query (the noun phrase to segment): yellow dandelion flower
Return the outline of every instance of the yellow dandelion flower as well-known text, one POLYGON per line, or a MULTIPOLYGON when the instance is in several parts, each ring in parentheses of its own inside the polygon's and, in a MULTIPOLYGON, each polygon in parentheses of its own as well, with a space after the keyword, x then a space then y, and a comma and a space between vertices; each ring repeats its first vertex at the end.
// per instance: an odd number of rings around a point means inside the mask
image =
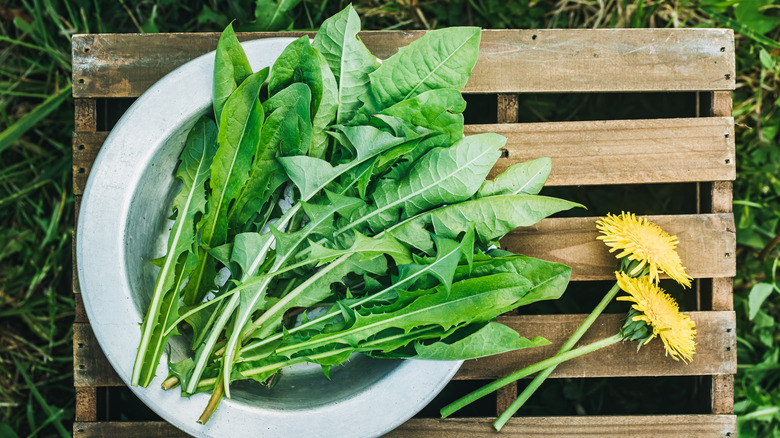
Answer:
POLYGON ((633 308, 642 314, 633 318, 634 321, 643 321, 652 327, 653 333, 647 340, 645 344, 657 335, 663 341, 666 353, 676 360, 680 358, 686 363, 690 362, 695 351, 695 324, 688 315, 680 313, 676 301, 655 284, 644 278, 634 278, 621 272, 616 272, 617 280, 620 288, 631 295, 618 297, 617 300, 633 302, 633 308))
POLYGON ((631 271, 630 275, 637 275, 647 264, 651 281, 658 282, 660 272, 664 272, 683 286, 690 287, 692 278, 686 273, 676 249, 678 241, 676 236, 671 236, 665 232, 658 226, 644 218, 637 218, 634 214, 622 212, 619 216, 610 214, 596 221, 597 228, 604 235, 598 236, 598 240, 603 240, 606 245, 610 247, 610 252, 622 250, 616 257, 619 259, 628 256, 628 260, 639 261, 637 267, 631 271))

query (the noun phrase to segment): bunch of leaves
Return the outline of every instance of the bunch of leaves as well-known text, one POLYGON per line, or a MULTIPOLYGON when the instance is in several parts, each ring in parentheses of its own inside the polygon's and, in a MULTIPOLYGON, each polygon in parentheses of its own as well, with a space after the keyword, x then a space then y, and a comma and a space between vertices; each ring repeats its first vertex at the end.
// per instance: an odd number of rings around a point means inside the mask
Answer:
POLYGON ((152 381, 169 337, 180 333, 189 336, 193 356, 170 366, 185 395, 212 390, 212 399, 200 421, 206 421, 233 380, 252 379, 265 383, 284 367, 305 361, 321 364, 326 374, 357 351, 381 357, 441 360, 468 359, 547 343, 543 338, 526 339, 492 319, 500 314, 535 301, 558 298, 565 288, 571 269, 561 265, 489 250, 505 233, 577 204, 537 195, 551 168, 547 159, 514 165, 492 181, 484 181, 507 139, 493 133, 463 137, 463 99, 460 94, 476 62, 481 31, 477 28, 450 28, 429 32, 380 64, 357 36, 361 23, 353 8, 349 7, 325 21, 312 42, 305 36, 289 44, 272 67, 254 73, 230 25, 223 32, 217 47, 214 71, 214 118, 203 116, 188 135, 176 174, 183 187, 171 206, 175 216, 165 256, 155 261, 160 269, 142 331, 131 383, 146 386, 152 381), (328 308, 321 317, 304 317, 298 326, 285 327, 285 315, 295 308, 328 308), (221 285, 217 280, 219 269, 228 268, 231 280, 221 285), (267 97, 261 86, 268 80, 267 97))

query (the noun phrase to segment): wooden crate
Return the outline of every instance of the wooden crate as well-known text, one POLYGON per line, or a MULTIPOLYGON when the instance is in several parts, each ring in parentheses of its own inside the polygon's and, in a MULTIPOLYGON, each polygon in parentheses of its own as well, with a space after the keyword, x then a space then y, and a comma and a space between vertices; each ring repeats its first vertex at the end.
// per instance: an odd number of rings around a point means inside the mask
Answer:
MULTIPOLYGON (((506 30, 482 32, 481 55, 465 90, 467 100, 494 103, 495 114, 466 115, 467 133, 498 132, 509 138, 495 173, 518 161, 544 156, 552 157, 553 168, 548 185, 558 187, 632 185, 638 189, 660 183, 673 183, 695 192, 684 214, 653 215, 652 220, 680 238, 680 254, 694 281, 695 311, 689 312, 697 325, 697 354, 689 366, 664 357, 660 341, 654 341, 637 353, 633 343, 618 344, 559 366, 552 378, 576 378, 646 376, 696 376, 705 408, 697 414, 513 417, 504 430, 505 435, 601 436, 610 435, 652 436, 734 436, 737 422, 733 412, 733 375, 736 371, 736 338, 731 279, 735 274, 735 238, 731 188, 736 174, 731 92, 735 85, 734 42, 731 30, 707 29, 655 29, 647 30, 506 30), (691 104, 686 116, 567 122, 519 123, 526 97, 538 93, 614 93, 640 102, 659 93, 683 93, 691 104), (473 125, 473 117, 495 123, 473 125)), ((93 162, 109 130, 130 102, 172 69, 216 47, 218 33, 197 34, 78 35, 73 38, 73 95, 75 99, 75 132, 73 138, 73 186, 77 208, 93 162)), ((96 342, 83 307, 74 268, 74 290, 77 305, 74 329, 74 384, 78 395, 73 436, 156 437, 184 435, 162 420, 148 421, 120 411, 130 402, 115 394, 124 388, 96 342)), ((595 217, 561 218, 544 219, 539 225, 510 233, 503 242, 507 249, 573 266, 572 287, 591 281, 612 279, 615 262, 602 243, 596 241, 595 217)), ((511 314, 501 320, 528 335, 544 334, 554 345, 465 362, 451 386, 470 380, 490 380, 554 353, 585 316, 561 313, 550 316, 511 314)), ((488 414, 465 411, 467 418, 415 418, 398 428, 390 437, 494 436, 488 414)), ((373 53, 384 59, 423 33, 422 32, 363 32, 361 36, 373 53)), ((581 342, 591 341, 616 333, 622 314, 603 314, 581 342)), ((511 385, 497 394, 494 409, 500 413, 517 395, 518 385, 511 385)), ((238 34, 241 41, 281 35, 274 33, 238 34)), ((294 37, 305 33, 284 33, 294 37)))

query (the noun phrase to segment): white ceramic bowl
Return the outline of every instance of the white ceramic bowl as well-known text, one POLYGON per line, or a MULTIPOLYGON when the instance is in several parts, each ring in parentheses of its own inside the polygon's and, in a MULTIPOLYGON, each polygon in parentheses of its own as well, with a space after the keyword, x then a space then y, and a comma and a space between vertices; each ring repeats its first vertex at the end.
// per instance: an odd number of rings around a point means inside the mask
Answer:
MULTIPOLYGON (((84 304, 97 340, 119 376, 128 384, 141 333, 140 324, 149 302, 157 271, 148 261, 165 253, 170 213, 167 209, 178 188, 173 173, 188 130, 200 116, 211 110, 213 56, 212 52, 187 63, 163 78, 140 97, 123 116, 108 136, 92 168, 82 201, 78 224, 77 243, 78 273, 84 304)), ((197 425, 196 420, 207 403, 208 394, 197 394, 189 398, 181 398, 179 389, 163 391, 159 384, 167 375, 167 352, 157 370, 157 377, 148 388, 131 387, 135 394, 161 417, 192 435, 214 437, 244 436, 291 437, 366 437, 383 435, 409 419, 439 393, 459 368, 461 362, 379 360, 357 355, 345 365, 331 370, 331 380, 327 380, 318 366, 305 365, 286 372, 271 391, 252 382, 237 382, 231 389, 232 399, 224 400, 206 425, 197 425)), ((254 71, 271 65, 293 38, 271 38, 242 43, 254 71)), ((186 342, 173 338, 169 352, 176 361, 186 356, 186 342)))

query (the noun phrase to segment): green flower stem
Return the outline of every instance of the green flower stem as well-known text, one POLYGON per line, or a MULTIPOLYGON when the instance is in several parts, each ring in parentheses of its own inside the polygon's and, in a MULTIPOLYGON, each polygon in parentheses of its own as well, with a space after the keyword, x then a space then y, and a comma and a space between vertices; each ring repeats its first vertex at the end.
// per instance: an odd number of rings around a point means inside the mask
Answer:
POLYGON ((561 363, 609 346, 621 341, 622 337, 619 333, 612 336, 590 344, 552 357, 514 372, 483 387, 467 395, 444 407, 440 412, 443 419, 462 408, 486 395, 491 393, 508 384, 525 377, 548 368, 556 366, 561 363))
MULTIPOLYGON (((499 432, 505 423, 535 392, 540 386, 550 375, 555 370, 556 366, 552 366, 544 370, 537 375, 521 393, 518 397, 498 418, 494 423, 494 426, 499 432)), ((560 349, 556 355, 559 355, 572 349, 590 327, 613 299, 620 289, 617 282, 607 293, 598 305, 594 309, 581 325, 560 349)))

